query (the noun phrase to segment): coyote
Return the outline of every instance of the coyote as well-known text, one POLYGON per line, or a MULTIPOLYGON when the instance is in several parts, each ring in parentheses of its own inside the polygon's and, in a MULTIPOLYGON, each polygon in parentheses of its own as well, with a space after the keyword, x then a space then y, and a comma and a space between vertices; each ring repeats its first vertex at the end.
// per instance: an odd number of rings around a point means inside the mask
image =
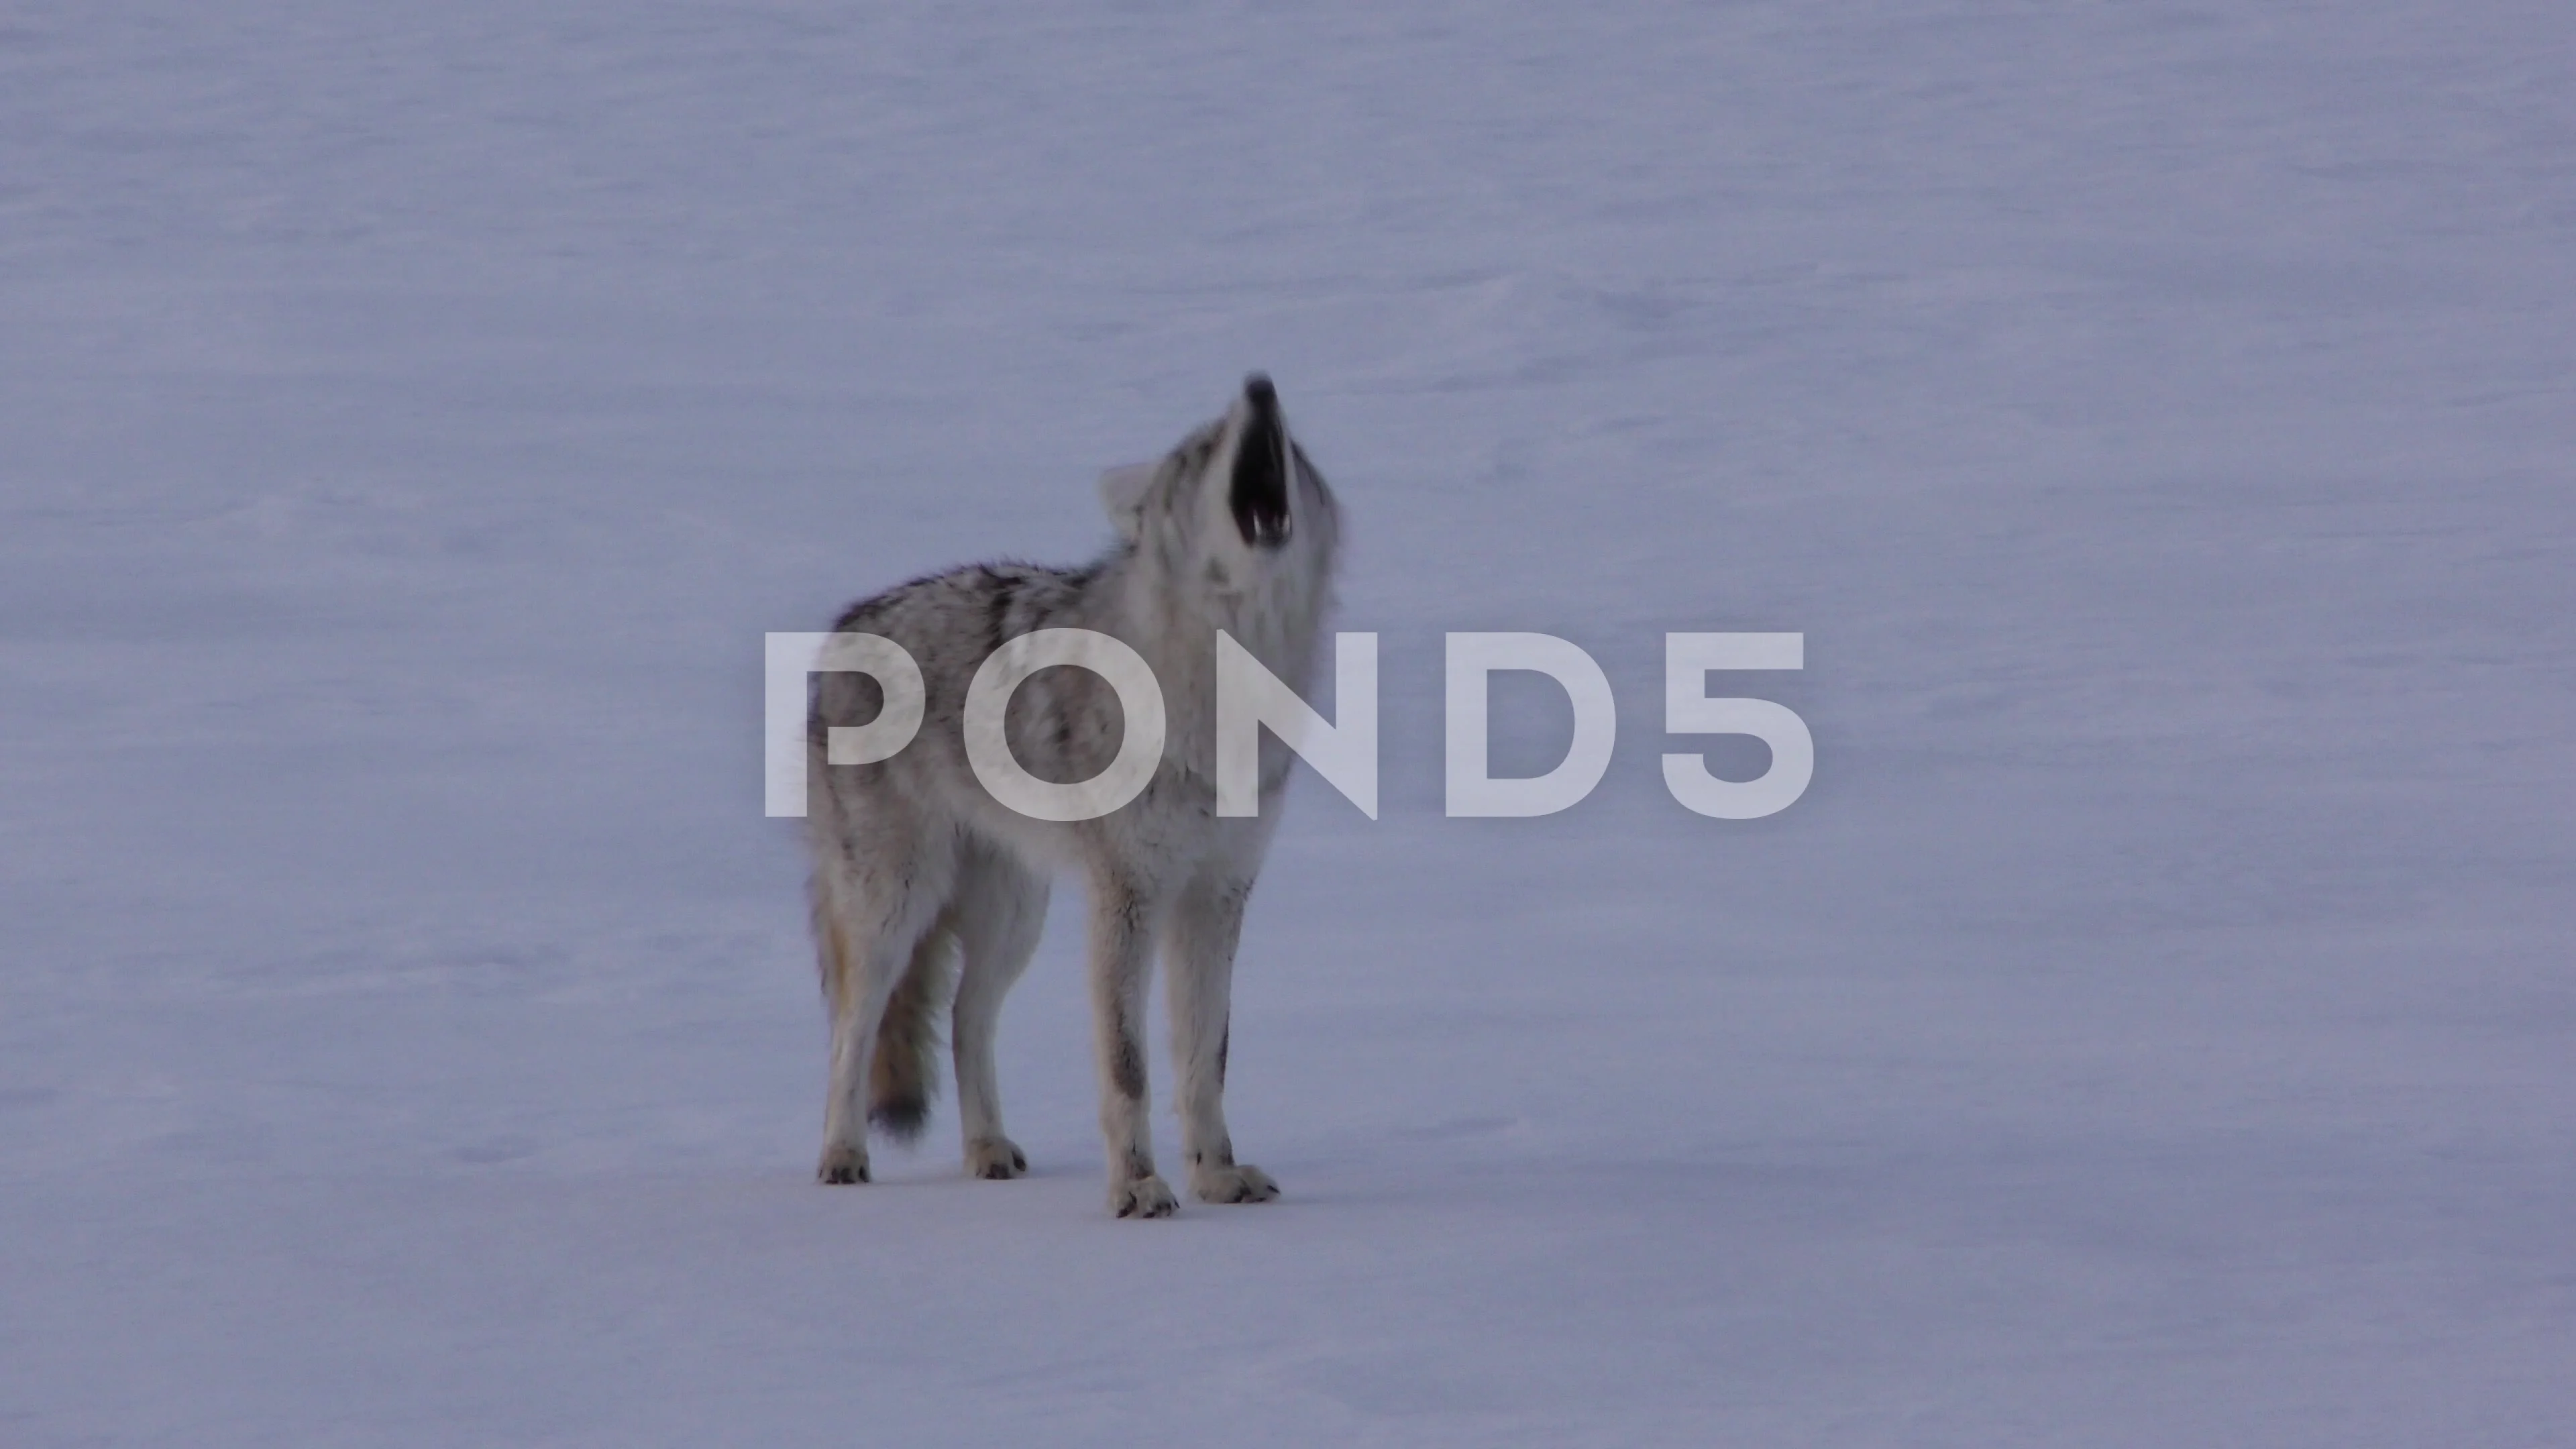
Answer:
MULTIPOLYGON (((918 661, 924 694, 921 724, 909 746, 874 764, 827 764, 828 730, 869 723, 885 700, 879 680, 857 671, 816 675, 807 732, 813 922, 832 1031, 820 1181, 868 1180, 867 1122, 901 1139, 919 1134, 935 1084, 940 1011, 947 1008, 968 1174, 1011 1179, 1028 1165, 1002 1127, 993 1054, 999 1006, 1035 948, 1055 870, 1078 869, 1090 893, 1089 980, 1111 1207, 1117 1217, 1167 1217, 1177 1201, 1152 1158, 1142 1021, 1154 947, 1166 963, 1183 1152, 1191 1191, 1209 1203, 1266 1202, 1279 1193, 1271 1176, 1236 1158, 1223 1113, 1231 975, 1244 909, 1276 823, 1290 752, 1273 737, 1261 740, 1258 815, 1219 816, 1215 784, 1216 636, 1222 630, 1289 688, 1306 693, 1329 605, 1340 523, 1332 493, 1288 430, 1272 382, 1254 373, 1220 417, 1194 430, 1157 463, 1109 472, 1099 489, 1120 537, 1104 556, 1076 569, 993 562, 924 577, 851 605, 835 630, 892 639, 918 661), (1167 720, 1162 752, 1139 794, 1096 819, 1042 820, 1002 805, 970 769, 963 705, 976 670, 1008 641, 1045 628, 1095 630, 1135 650, 1159 682, 1167 720)), ((1058 783, 1094 778, 1111 766, 1127 723, 1112 683, 1088 669, 1053 667, 1031 674, 1011 698, 1002 734, 1028 774, 1058 783)))

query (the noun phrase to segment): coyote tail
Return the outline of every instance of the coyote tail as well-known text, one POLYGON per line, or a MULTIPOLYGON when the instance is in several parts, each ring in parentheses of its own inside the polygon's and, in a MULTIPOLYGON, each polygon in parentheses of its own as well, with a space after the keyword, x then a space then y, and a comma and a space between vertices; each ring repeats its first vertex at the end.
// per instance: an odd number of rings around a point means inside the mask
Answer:
POLYGON ((871 1123, 895 1139, 909 1142, 921 1134, 938 1087, 938 1056, 943 1045, 938 1019, 950 1003, 958 973, 961 941, 953 928, 944 920, 923 936, 889 1000, 878 1031, 869 1073, 868 1116, 871 1123))

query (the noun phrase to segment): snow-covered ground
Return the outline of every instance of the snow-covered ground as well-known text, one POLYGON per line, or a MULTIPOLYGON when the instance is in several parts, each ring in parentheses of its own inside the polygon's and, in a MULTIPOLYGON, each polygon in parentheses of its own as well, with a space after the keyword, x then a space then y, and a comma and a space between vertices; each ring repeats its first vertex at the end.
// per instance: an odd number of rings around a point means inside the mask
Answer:
MULTIPOLYGON (((2576 1419, 2576 104, 2564 3, 1021 6, 12 2, 0 8, 0 1444, 953 1444, 2540 1445, 2576 1419), (1384 819, 1302 780, 1247 935, 1233 1040, 1235 1135, 1289 1196, 1145 1225, 1104 1216, 1071 887, 1004 1025, 1003 1083, 1031 1180, 963 1181, 948 1116, 864 1190, 812 1187, 823 1054, 792 829, 759 813, 760 640, 923 568, 1001 553, 1070 561, 1104 542, 1092 474, 1163 447, 1264 366, 1351 515, 1344 625, 1383 636, 1384 819), (1620 753, 1592 799, 1544 821, 1440 816, 1440 638, 1445 629, 1543 629, 1589 647, 1621 696, 1620 753), (1744 824, 1691 816, 1660 785, 1663 631, 1803 630, 1806 672, 1744 680, 1813 726, 1816 784, 1788 813, 1744 824)), ((1568 717, 1545 687, 1499 689, 1505 765, 1543 767, 1568 717)))

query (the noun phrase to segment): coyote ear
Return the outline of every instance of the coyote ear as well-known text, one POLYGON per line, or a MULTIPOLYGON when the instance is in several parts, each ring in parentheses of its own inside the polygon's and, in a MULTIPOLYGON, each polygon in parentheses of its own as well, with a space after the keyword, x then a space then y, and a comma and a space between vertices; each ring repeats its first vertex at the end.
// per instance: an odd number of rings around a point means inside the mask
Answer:
POLYGON ((1156 475, 1157 466, 1148 462, 1111 469, 1102 475, 1098 485, 1104 508, 1125 539, 1134 543, 1140 536, 1146 495, 1156 475))

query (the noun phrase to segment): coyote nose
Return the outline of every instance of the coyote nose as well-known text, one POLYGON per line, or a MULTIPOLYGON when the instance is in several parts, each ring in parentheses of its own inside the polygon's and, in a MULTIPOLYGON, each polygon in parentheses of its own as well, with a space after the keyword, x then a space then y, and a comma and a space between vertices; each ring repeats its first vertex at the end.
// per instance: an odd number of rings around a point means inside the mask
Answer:
POLYGON ((1275 413, 1277 406, 1277 398, 1275 389, 1267 374, 1257 372, 1247 375, 1244 387, 1244 395, 1259 415, 1275 413))

